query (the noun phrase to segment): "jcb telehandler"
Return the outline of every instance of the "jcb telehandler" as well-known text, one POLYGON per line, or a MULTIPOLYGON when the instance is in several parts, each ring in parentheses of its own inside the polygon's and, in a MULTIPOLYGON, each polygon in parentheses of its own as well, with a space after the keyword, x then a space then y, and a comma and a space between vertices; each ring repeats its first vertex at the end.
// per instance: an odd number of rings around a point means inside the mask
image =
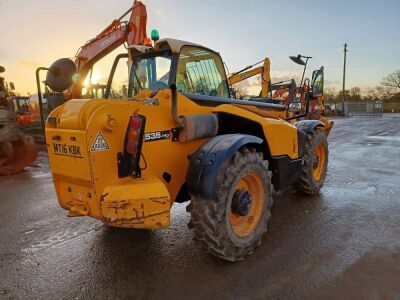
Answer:
MULTIPOLYGON (((239 100, 230 98, 228 82, 222 59, 218 53, 201 45, 172 39, 157 40, 154 36, 154 46, 136 45, 128 47, 128 53, 116 57, 105 92, 105 99, 73 99, 52 111, 46 122, 46 137, 51 169, 60 205, 69 212, 69 216, 91 216, 110 226, 153 229, 169 227, 170 223, 170 211, 174 202, 191 201, 187 209, 191 215, 189 227, 193 229, 195 239, 211 254, 229 261, 242 260, 260 245, 262 236, 266 231, 273 200, 271 194, 272 188, 278 190, 293 184, 299 192, 313 195, 319 192, 325 180, 328 162, 328 146, 323 123, 317 120, 305 120, 292 124, 269 113, 287 109, 284 105, 239 100), (130 66, 127 75, 128 86, 122 86, 113 80, 117 66, 130 66), (124 100, 110 99, 120 87, 124 100)), ((62 82, 73 75, 73 68, 64 68, 71 71, 58 78, 62 82)))

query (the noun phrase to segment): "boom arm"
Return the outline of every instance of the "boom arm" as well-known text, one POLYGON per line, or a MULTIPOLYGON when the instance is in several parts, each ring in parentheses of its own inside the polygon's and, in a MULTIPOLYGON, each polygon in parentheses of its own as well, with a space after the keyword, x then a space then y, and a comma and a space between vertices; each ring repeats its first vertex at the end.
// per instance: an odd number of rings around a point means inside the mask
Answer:
POLYGON ((229 85, 232 85, 239 82, 247 79, 256 75, 261 74, 261 97, 267 97, 270 92, 271 79, 270 74, 270 62, 269 58, 265 58, 263 62, 263 66, 252 68, 257 64, 249 66, 231 75, 228 79, 229 85))
POLYGON ((80 97, 83 84, 88 73, 95 63, 114 50, 126 42, 127 42, 128 46, 133 45, 143 45, 146 41, 147 37, 146 33, 147 13, 145 5, 140 1, 135 0, 133 6, 118 19, 115 20, 94 38, 90 40, 78 50, 76 57, 75 62, 79 76, 79 81, 72 86, 69 90, 68 93, 71 98, 75 98, 80 97), (132 12, 129 22, 123 22, 122 20, 129 12, 132 12))

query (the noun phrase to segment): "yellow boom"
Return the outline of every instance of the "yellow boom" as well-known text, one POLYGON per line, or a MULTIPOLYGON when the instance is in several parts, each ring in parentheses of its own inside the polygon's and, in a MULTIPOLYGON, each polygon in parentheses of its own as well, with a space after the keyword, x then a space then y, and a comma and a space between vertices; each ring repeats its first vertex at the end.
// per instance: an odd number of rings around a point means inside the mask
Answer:
POLYGON ((247 67, 242 70, 235 73, 231 75, 228 79, 229 85, 232 85, 252 77, 261 74, 261 88, 260 97, 268 97, 268 95, 271 91, 270 84, 271 86, 270 65, 270 61, 268 57, 263 60, 263 65, 258 67, 252 68, 256 65, 262 62, 262 61, 253 65, 247 67))

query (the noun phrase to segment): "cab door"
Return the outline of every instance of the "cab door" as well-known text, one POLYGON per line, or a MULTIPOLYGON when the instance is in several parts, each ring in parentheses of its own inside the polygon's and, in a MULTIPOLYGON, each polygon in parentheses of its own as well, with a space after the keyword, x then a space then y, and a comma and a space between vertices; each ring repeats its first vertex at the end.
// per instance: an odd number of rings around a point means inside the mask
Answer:
POLYGON ((324 68, 323 66, 318 70, 313 71, 312 76, 312 87, 311 85, 312 91, 312 96, 315 98, 322 96, 323 96, 324 82, 324 68))
POLYGON ((319 111, 320 112, 324 110, 324 92, 323 94, 324 88, 324 68, 323 66, 318 70, 313 71, 312 77, 311 92, 311 98, 309 110, 311 112, 315 112, 319 111))

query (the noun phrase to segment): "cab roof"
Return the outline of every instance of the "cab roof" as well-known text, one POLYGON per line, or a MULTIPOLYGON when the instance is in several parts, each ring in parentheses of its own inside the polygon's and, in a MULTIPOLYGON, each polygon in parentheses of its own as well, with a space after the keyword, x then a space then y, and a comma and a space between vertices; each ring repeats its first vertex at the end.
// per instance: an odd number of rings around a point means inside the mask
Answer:
MULTIPOLYGON (((155 51, 170 50, 173 54, 177 54, 180 53, 182 47, 187 46, 193 46, 208 49, 213 52, 216 52, 212 50, 199 44, 194 43, 176 39, 166 38, 164 39, 158 40, 155 44, 153 48, 155 51)), ((152 47, 139 45, 134 45, 129 47, 129 49, 134 49, 135 52, 143 53, 147 52, 148 49, 152 49, 152 47)))

